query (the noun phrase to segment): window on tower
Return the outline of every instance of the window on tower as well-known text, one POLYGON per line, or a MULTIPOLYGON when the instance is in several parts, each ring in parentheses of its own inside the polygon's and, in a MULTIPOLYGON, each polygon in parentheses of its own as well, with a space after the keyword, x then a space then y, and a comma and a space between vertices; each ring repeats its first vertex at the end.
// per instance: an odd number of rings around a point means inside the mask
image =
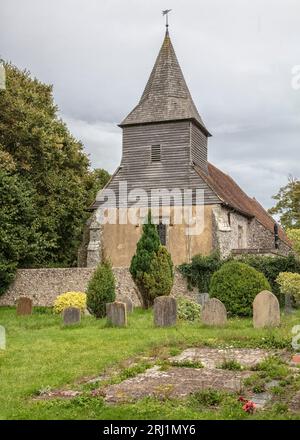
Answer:
POLYGON ((165 246, 166 245, 167 237, 166 224, 160 223, 157 225, 157 229, 161 244, 165 246))

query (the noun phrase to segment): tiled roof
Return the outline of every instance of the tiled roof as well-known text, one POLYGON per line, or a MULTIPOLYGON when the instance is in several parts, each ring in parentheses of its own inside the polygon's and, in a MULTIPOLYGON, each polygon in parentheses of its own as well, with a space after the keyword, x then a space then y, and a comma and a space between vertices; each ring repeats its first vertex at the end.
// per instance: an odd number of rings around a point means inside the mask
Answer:
MULTIPOLYGON (((212 164, 208 163, 208 174, 204 173, 199 167, 195 167, 197 172, 218 196, 223 203, 234 209, 242 214, 251 218, 255 217, 259 223, 260 223, 267 229, 274 233, 274 227, 275 221, 271 216, 255 198, 250 198, 229 175, 224 173, 212 164)), ((283 229, 279 227, 279 238, 291 247, 291 244, 283 229)))
POLYGON ((170 38, 167 32, 154 66, 141 98, 138 104, 126 118, 122 122, 120 126, 136 124, 149 123, 175 120, 190 119, 195 121, 203 130, 208 135, 210 135, 203 122, 192 99, 179 64, 170 38))

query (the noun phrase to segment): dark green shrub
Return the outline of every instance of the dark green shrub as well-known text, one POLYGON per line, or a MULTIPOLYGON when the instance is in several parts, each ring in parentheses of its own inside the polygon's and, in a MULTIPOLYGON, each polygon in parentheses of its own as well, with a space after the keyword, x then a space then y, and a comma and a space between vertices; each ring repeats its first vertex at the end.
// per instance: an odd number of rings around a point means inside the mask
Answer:
POLYGON ((272 291, 278 298, 282 306, 284 303, 284 295, 280 293, 280 288, 276 281, 276 279, 281 272, 287 272, 300 273, 300 260, 296 258, 292 253, 288 257, 284 257, 256 256, 246 256, 239 260, 253 267, 257 270, 263 273, 269 282, 271 286, 272 291))
POLYGON ((107 260, 97 267, 88 285, 87 292, 87 307, 90 312, 97 318, 103 318, 106 314, 106 304, 115 301, 115 280, 111 265, 107 260))
POLYGON ((174 276, 173 271, 173 265, 170 254, 164 246, 160 246, 157 252, 152 258, 148 272, 144 272, 139 281, 142 285, 142 289, 144 293, 144 301, 147 306, 151 306, 153 303, 155 298, 159 296, 165 295, 169 295, 172 289, 174 276))
POLYGON ((4 261, 0 261, 0 296, 4 294, 7 289, 14 279, 16 271, 17 265, 16 263, 4 261))
POLYGON ((173 265, 170 254, 164 246, 161 246, 156 226, 151 223, 151 213, 148 216, 148 222, 143 225, 143 233, 137 245, 137 250, 131 261, 130 271, 133 278, 140 291, 143 299, 144 307, 148 308, 153 304, 154 300, 157 296, 166 295, 170 294, 172 288, 174 276, 173 269, 173 265))
POLYGON ((141 275, 139 274, 149 272, 150 268, 150 265, 154 255, 156 254, 160 246, 160 242, 157 230, 155 225, 151 223, 151 214, 149 214, 147 223, 143 224, 143 230, 142 235, 140 239, 137 244, 137 249, 135 254, 132 259, 130 268, 130 272, 134 280, 137 280, 141 275))
POLYGON ((212 277, 210 287, 210 296, 217 298, 223 302, 228 312, 233 315, 244 316, 250 316, 252 313, 252 304, 256 295, 263 290, 271 290, 270 284, 262 273, 243 263, 234 261, 224 264, 212 277))
POLYGON ((192 262, 188 264, 183 264, 178 268, 181 272, 187 279, 189 288, 196 287, 198 288, 199 292, 208 292, 211 278, 214 272, 218 270, 222 266, 223 262, 220 258, 219 253, 212 253, 210 256, 196 255, 192 258, 192 262))
MULTIPOLYGON (((281 272, 287 272, 300 273, 300 260, 291 253, 288 257, 278 256, 273 257, 269 256, 259 256, 247 255, 239 259, 238 261, 245 263, 264 274, 271 286, 271 291, 277 296, 282 306, 284 303, 284 295, 280 294, 280 289, 276 281, 276 279, 281 272)), ((209 256, 196 255, 192 258, 192 262, 187 264, 182 264, 179 268, 182 274, 186 277, 189 288, 197 287, 200 292, 208 292, 211 278, 214 273, 222 267, 222 265, 235 260, 229 259, 221 260, 218 253, 214 253, 209 256)))
POLYGON ((200 318, 201 308, 200 304, 197 303, 185 297, 181 297, 177 299, 177 315, 178 319, 180 319, 190 321, 194 321, 199 319, 200 318))

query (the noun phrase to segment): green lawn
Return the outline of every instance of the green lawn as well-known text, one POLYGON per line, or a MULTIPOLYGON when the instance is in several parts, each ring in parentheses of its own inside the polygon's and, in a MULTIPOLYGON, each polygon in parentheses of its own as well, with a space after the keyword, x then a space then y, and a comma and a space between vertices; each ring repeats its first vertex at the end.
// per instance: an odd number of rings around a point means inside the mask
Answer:
MULTIPOLYGON (((158 329, 153 327, 151 311, 135 310, 129 319, 129 325, 127 329, 111 328, 106 326, 105 320, 96 320, 91 317, 84 317, 80 326, 71 328, 62 328, 60 317, 54 315, 48 310, 37 309, 31 317, 16 317, 15 308, 0 308, 0 324, 6 328, 7 336, 7 349, 0 351, 0 419, 162 419, 186 418, 190 419, 245 418, 288 418, 284 404, 276 404, 269 410, 251 417, 240 410, 240 406, 232 396, 224 396, 217 410, 205 405, 194 398, 178 401, 167 400, 163 402, 148 398, 134 404, 110 406, 104 404, 102 399, 91 397, 87 388, 85 395, 69 400, 60 399, 44 401, 37 401, 33 399, 42 389, 63 387, 74 389, 79 387, 77 382, 80 378, 99 374, 109 367, 118 367, 122 372, 122 362, 135 356, 152 355, 164 356, 176 353, 179 349, 195 345, 278 348, 291 347, 291 327, 300 323, 300 311, 288 317, 284 317, 281 328, 273 330, 254 330, 249 319, 231 319, 225 329, 207 328, 198 323, 180 323, 176 328, 158 329)), ((124 365, 124 375, 129 374, 124 365)))

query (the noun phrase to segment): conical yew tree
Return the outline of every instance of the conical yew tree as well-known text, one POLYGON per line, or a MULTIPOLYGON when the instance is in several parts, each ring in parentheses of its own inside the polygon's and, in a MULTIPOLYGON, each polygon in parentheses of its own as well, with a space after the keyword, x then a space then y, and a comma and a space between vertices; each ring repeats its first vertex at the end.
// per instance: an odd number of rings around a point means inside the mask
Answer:
POLYGON ((153 305, 154 299, 158 296, 170 294, 172 288, 174 275, 173 270, 173 265, 170 254, 165 247, 160 244, 160 241, 156 226, 152 223, 151 214, 149 211, 147 221, 143 226, 143 232, 139 241, 138 241, 136 253, 132 259, 130 269, 131 274, 142 296, 144 308, 148 308, 153 305))

